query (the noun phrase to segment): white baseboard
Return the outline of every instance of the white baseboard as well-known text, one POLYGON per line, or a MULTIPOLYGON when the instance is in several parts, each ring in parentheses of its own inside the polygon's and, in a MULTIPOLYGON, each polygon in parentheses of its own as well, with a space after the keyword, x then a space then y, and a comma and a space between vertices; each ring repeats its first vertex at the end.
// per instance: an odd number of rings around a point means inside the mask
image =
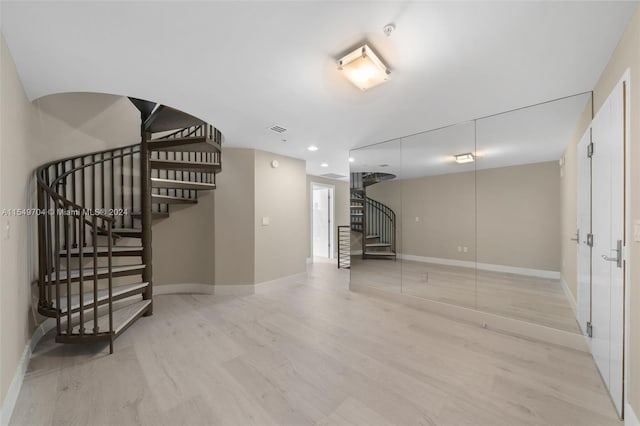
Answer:
POLYGON ((577 318, 577 304, 573 294, 569 288, 567 283, 563 277, 561 277, 561 285, 566 297, 570 304, 575 317, 577 318))
POLYGON ((582 335, 524 321, 463 307, 435 301, 402 293, 392 292, 365 285, 350 283, 350 290, 391 301, 415 308, 435 313, 454 320, 472 323, 491 330, 527 338, 532 338, 540 341, 562 346, 585 352, 590 352, 586 340, 582 335))
POLYGON ((214 285, 214 295, 231 296, 244 296, 251 295, 255 294, 255 286, 252 284, 246 284, 242 285, 214 285))
POLYGON ((12 415, 19 395, 33 350, 45 334, 56 326, 56 322, 53 318, 49 318, 36 327, 29 341, 26 345, 20 360, 18 367, 15 372, 9 388, 0 408, 0 425, 5 426, 9 424, 12 415))
POLYGON ((468 268, 475 268, 481 270, 507 273, 551 279, 560 279, 561 275, 559 271, 553 271, 518 267, 503 265, 491 264, 453 259, 420 256, 398 253, 398 258, 406 260, 424 263, 430 263, 442 265, 453 266, 468 268))
POLYGON ((154 295, 181 294, 215 294, 214 286, 210 284, 192 283, 181 283, 179 284, 162 284, 153 286, 153 291, 154 295))
POLYGON ((626 403, 625 408, 625 416, 624 425, 627 426, 640 426, 640 422, 633 409, 629 403, 626 403))
POLYGON ((259 291, 264 290, 278 286, 285 286, 303 281, 307 279, 307 272, 303 272, 301 273, 295 274, 271 280, 258 283, 255 284, 255 289, 256 293, 259 291))

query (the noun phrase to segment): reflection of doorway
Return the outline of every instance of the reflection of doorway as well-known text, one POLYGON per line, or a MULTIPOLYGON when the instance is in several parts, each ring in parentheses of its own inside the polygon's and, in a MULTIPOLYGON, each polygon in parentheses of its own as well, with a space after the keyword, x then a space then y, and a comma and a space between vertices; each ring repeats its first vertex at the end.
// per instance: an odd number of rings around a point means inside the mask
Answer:
POLYGON ((312 257, 334 258, 334 232, 333 228, 334 220, 334 186, 316 183, 311 183, 311 224, 312 246, 312 257))

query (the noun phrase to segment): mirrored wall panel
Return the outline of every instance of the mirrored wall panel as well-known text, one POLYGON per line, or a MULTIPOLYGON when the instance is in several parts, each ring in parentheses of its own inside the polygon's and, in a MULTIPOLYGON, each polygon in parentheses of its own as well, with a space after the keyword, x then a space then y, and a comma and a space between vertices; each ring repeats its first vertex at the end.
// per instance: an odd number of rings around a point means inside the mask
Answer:
POLYGON ((574 310, 576 294, 576 246, 575 242, 576 212, 576 128, 589 112, 591 94, 582 94, 453 125, 354 150, 351 154, 351 283, 477 310, 535 324, 579 334, 574 310))
MULTIPOLYGON (((476 302, 475 260, 476 256, 475 207, 475 163, 472 159, 475 151, 474 132, 474 122, 468 122, 403 138, 401 142, 402 162, 400 180, 388 183, 386 193, 400 193, 402 200, 402 252, 400 257, 402 261, 402 292, 412 295, 474 309, 476 302)), ((377 196, 376 187, 372 195, 377 196)))
POLYGON ((351 283, 374 287, 393 292, 400 292, 402 283, 402 269, 398 256, 401 251, 401 237, 402 233, 400 220, 402 213, 402 201, 401 192, 378 190, 399 181, 402 168, 401 141, 398 139, 360 149, 351 153, 351 203, 350 207, 351 221, 351 283))
POLYGON ((575 265, 575 252, 562 253, 562 237, 569 243, 569 235, 562 236, 563 209, 566 225, 575 230, 576 214, 566 208, 576 201, 562 198, 562 180, 575 179, 575 168, 569 171, 563 170, 565 149, 572 141, 579 120, 591 96, 585 94, 493 116, 477 121, 476 197, 477 201, 477 309, 529 322, 573 332, 579 332, 572 304, 573 295, 566 282, 561 279, 562 263, 575 265))

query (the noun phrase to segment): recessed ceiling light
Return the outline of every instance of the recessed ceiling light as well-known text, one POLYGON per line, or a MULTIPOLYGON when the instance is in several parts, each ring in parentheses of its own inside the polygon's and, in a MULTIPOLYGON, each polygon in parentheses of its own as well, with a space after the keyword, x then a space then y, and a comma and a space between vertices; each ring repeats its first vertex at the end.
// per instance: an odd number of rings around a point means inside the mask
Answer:
POLYGON ((349 157, 349 162, 351 162, 351 163, 355 161, 356 160, 352 157, 349 157))
POLYGON ((318 147, 314 145, 312 145, 307 148, 308 150, 314 152, 312 151, 317 151, 318 149, 318 147))
POLYGON ((378 85, 386 81, 390 72, 386 66, 367 44, 366 44, 349 53, 339 60, 339 69, 343 71, 345 76, 357 87, 364 91, 370 88, 378 85))
POLYGON ((465 154, 461 154, 455 155, 455 160, 458 164, 462 164, 474 162, 475 160, 474 155, 471 153, 463 153, 465 154))
POLYGON ((322 163, 320 166, 325 168, 329 166, 328 163, 322 163))

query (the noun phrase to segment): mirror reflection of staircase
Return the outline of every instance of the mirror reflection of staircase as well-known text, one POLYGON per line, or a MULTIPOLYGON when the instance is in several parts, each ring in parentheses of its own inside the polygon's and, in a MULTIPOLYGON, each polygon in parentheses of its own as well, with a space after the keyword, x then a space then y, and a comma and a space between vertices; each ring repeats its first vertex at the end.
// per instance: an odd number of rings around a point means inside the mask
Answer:
POLYGON ((351 232, 361 233, 361 250, 363 259, 396 259, 396 216, 394 211, 388 206, 367 196, 366 188, 377 183, 396 178, 394 174, 374 172, 351 172, 350 222, 351 232))

